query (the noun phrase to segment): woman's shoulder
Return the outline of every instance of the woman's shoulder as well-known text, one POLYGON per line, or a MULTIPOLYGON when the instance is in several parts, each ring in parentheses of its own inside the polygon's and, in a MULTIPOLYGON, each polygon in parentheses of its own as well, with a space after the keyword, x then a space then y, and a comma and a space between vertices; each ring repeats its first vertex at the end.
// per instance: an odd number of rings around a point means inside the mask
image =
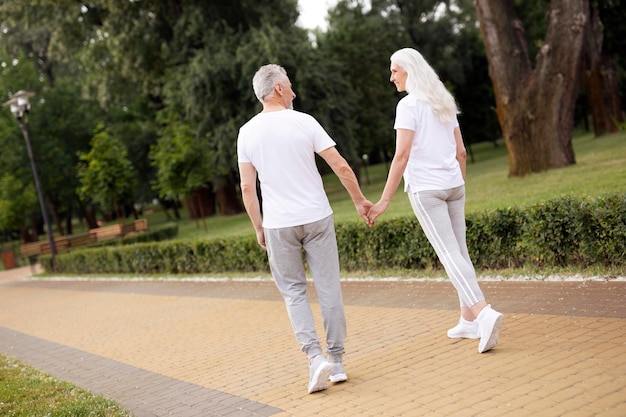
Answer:
POLYGON ((419 92, 415 92, 417 93, 412 93, 408 94, 400 100, 398 104, 401 104, 405 106, 413 107, 428 106, 428 99, 425 94, 419 92))

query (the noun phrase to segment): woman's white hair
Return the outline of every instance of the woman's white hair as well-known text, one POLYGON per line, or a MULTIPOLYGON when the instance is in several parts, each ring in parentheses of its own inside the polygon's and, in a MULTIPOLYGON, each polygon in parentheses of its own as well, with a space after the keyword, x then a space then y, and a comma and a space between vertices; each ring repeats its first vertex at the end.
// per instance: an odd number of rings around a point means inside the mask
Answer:
POLYGON ((459 112, 457 105, 453 96, 446 88, 434 70, 417 50, 410 48, 404 48, 397 51, 391 55, 390 61, 396 64, 407 72, 406 86, 406 90, 409 94, 419 92, 424 94, 432 107, 433 111, 442 122, 451 122, 459 112))
POLYGON ((267 99, 267 97, 273 93, 276 84, 284 84, 288 77, 285 69, 281 66, 274 64, 268 64, 261 67, 256 73, 253 78, 252 85, 253 83, 253 89, 258 100, 262 103, 267 99))

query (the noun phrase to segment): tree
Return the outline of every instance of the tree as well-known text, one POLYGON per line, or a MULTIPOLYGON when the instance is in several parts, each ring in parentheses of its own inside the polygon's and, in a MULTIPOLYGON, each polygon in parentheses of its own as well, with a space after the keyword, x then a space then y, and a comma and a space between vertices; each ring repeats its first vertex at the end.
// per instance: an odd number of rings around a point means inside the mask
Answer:
MULTIPOLYGON (((406 45, 409 39, 398 20, 398 12, 390 9, 389 2, 373 1, 368 11, 364 1, 342 0, 329 13, 329 31, 317 35, 317 43, 324 62, 334 62, 338 73, 345 78, 347 86, 343 90, 346 97, 336 96, 337 105, 342 107, 344 112, 349 111, 354 124, 351 128, 358 144, 357 155, 366 154, 371 155, 373 163, 386 159, 386 154, 393 148, 394 138, 392 127, 393 116, 397 97, 389 81, 389 56, 400 45, 406 45)), ((323 83, 322 88, 326 89, 335 84, 323 83)))
POLYGON ((119 203, 125 199, 132 201, 129 197, 134 185, 135 174, 134 170, 127 157, 127 151, 123 143, 118 139, 108 134, 102 125, 99 125, 91 142, 91 150, 87 153, 79 153, 80 163, 78 169, 78 177, 81 184, 77 192, 83 201, 91 200, 100 205, 105 214, 115 213, 118 219, 122 218, 119 203))
MULTIPOLYGON (((216 167, 211 164, 212 156, 193 135, 189 126, 184 124, 168 123, 157 143, 151 149, 149 156, 156 171, 156 178, 153 184, 154 189, 157 190, 160 198, 167 201, 176 201, 181 197, 192 197, 197 190, 204 189, 214 176, 216 167)), ((205 208, 201 201, 191 200, 201 215, 192 217, 204 217, 214 212, 204 213, 205 208)))
MULTIPOLYGON (((590 16, 586 23, 582 60, 581 93, 578 98, 575 123, 582 120, 588 130, 588 115, 592 118, 594 134, 598 137, 606 133, 616 131, 623 118, 618 76, 621 66, 621 52, 624 48, 621 20, 626 10, 626 3, 617 0, 590 1, 590 16)), ((547 0, 516 0, 516 8, 524 25, 530 55, 534 56, 546 34, 545 16, 551 3, 547 0)))
POLYGON ((548 14, 548 25, 545 39, 538 52, 534 68, 531 63, 521 21, 516 14, 513 0, 474 0, 489 64, 489 73, 493 83, 498 118, 508 150, 510 176, 522 176, 532 173, 566 166, 576 162, 572 144, 573 116, 580 77, 580 62, 589 10, 588 0, 552 0, 548 14))
POLYGON ((29 218, 26 214, 32 212, 37 203, 37 198, 34 185, 31 183, 28 185, 23 184, 19 179, 10 174, 6 174, 0 177, 0 230, 19 230, 24 242, 28 242, 35 239, 28 232, 28 224, 29 218))
MULTIPOLYGON (((86 151, 95 125, 93 114, 99 113, 93 102, 84 96, 81 83, 84 77, 78 62, 81 54, 77 53, 83 45, 79 5, 70 0, 26 0, 19 2, 0 2, 0 13, 3 17, 0 39, 6 47, 7 57, 1 60, 6 64, 1 71, 10 75, 11 81, 0 82, 3 92, 25 89, 36 92, 36 100, 33 100, 29 128, 37 166, 42 173, 41 180, 45 195, 46 204, 50 206, 50 213, 59 234, 72 233, 72 219, 78 210, 89 219, 76 194, 77 183, 75 169, 77 162, 77 151, 86 151), (20 76, 13 76, 12 72, 18 72, 20 76), (30 75, 31 71, 35 72, 35 78, 30 75)), ((22 164, 27 165, 26 154, 22 153, 22 164)))

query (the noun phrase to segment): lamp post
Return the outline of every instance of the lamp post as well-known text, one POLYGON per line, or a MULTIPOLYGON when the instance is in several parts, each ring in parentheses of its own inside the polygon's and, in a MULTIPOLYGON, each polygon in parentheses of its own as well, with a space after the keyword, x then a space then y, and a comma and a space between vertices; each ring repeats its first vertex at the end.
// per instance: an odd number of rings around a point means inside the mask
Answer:
POLYGON ((17 120, 25 141, 34 177, 36 188, 49 243, 51 256, 51 264, 53 271, 57 272, 56 257, 57 251, 44 200, 42 189, 37 172, 36 166, 32 151, 28 130, 28 115, 30 108, 29 97, 36 95, 32 92, 21 90, 11 96, 10 100, 4 103, 3 106, 8 106, 17 120))

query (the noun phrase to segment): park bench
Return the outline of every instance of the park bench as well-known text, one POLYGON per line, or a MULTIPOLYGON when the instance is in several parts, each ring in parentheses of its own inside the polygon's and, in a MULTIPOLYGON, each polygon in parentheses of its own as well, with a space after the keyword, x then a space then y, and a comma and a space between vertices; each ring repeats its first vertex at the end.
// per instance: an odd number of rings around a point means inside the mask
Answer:
POLYGON ((148 230, 148 220, 145 218, 141 219, 138 219, 134 221, 134 232, 140 233, 148 230))
POLYGON ((116 224, 108 226, 105 226, 94 229, 90 229, 90 233, 94 233, 97 241, 101 241, 124 237, 128 235, 147 231, 148 227, 148 222, 145 218, 136 220, 132 223, 122 224, 116 224))
POLYGON ((22 244, 20 248, 20 257, 25 258, 38 255, 41 253, 41 243, 42 242, 39 241, 35 242, 23 244, 22 244))
POLYGON ((97 242, 97 236, 93 233, 89 232, 78 235, 69 236, 69 247, 77 247, 86 245, 97 242))
MULTIPOLYGON (((123 237, 131 234, 145 232, 148 228, 148 224, 147 219, 136 219, 133 223, 123 224, 116 224, 92 229, 87 233, 76 235, 58 237, 54 239, 57 252, 67 249, 86 245, 102 241, 123 237)), ((43 254, 50 254, 50 246, 48 241, 38 241, 20 245, 20 258, 26 258, 43 254)))
MULTIPOLYGON (((54 239, 55 245, 57 252, 66 249, 70 247, 70 242, 67 236, 61 236, 63 237, 58 237, 54 239)), ((49 241, 40 241, 40 254, 49 254, 51 253, 49 241)))
POLYGON ((123 237, 124 233, 123 232, 123 225, 119 224, 112 225, 99 227, 95 229, 90 229, 90 233, 94 233, 98 242, 123 237))

